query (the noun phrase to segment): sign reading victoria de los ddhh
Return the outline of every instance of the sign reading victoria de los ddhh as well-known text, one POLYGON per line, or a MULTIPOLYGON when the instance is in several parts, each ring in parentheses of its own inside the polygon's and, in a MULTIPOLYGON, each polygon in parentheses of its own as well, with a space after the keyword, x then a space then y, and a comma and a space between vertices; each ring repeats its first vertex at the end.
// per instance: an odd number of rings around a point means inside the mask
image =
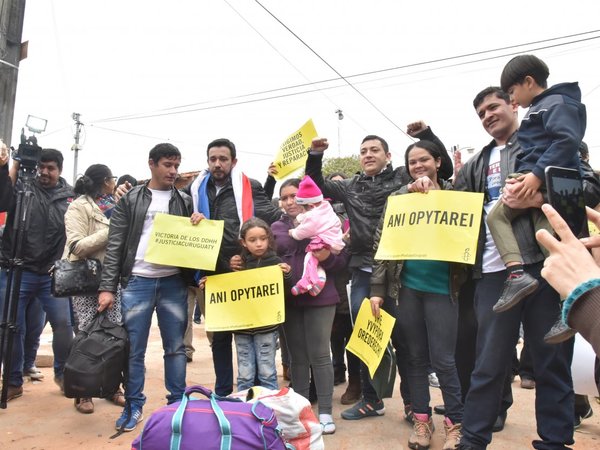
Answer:
POLYGON ((482 211, 483 194, 452 191, 448 190, 444 191, 434 190, 426 194, 418 193, 390 196, 385 213, 381 238, 375 259, 380 260, 406 260, 410 259, 433 260, 474 264, 482 211))

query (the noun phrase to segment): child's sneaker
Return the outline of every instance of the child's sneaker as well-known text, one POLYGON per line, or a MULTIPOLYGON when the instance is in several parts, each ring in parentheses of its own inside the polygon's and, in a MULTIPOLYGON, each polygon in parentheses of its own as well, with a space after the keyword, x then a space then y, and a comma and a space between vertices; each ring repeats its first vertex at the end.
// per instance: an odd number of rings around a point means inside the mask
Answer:
POLYGON ((493 311, 497 313, 506 311, 515 306, 523 299, 534 292, 538 288, 539 282, 535 278, 526 272, 517 276, 510 273, 504 284, 502 293, 498 301, 493 307, 493 311))
POLYGON ((577 332, 571 328, 560 318, 559 318, 552 327, 550 331, 544 336, 544 342, 548 344, 558 344, 563 342, 569 339, 574 336, 577 332))

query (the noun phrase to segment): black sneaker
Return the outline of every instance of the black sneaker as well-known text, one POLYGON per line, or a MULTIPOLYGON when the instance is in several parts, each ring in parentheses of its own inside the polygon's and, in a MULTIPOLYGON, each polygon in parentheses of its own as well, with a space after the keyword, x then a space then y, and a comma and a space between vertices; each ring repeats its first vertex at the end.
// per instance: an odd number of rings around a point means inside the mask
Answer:
POLYGON ((494 305, 493 310, 496 313, 503 312, 508 310, 516 305, 524 298, 532 293, 537 289, 539 282, 532 276, 525 271, 522 276, 514 277, 508 277, 504 284, 503 290, 498 302, 494 305))
POLYGON ((577 429, 581 425, 581 421, 590 417, 593 415, 593 411, 590 405, 588 409, 583 415, 581 415, 576 412, 575 411, 574 418, 574 429, 577 429))
POLYGON ((573 337, 577 332, 569 327, 566 323, 559 319, 552 327, 550 331, 544 336, 544 342, 548 344, 558 344, 563 342, 573 337))
POLYGON ((494 433, 502 431, 504 428, 507 416, 506 412, 499 414, 493 426, 492 431, 494 433))

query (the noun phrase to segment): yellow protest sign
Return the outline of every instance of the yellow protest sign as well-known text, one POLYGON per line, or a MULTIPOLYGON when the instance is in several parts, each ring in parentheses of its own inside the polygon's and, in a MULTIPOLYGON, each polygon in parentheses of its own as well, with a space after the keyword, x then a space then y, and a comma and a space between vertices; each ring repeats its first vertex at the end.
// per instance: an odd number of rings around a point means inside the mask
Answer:
POLYGON ((375 318, 371 311, 370 301, 365 298, 362 303, 357 316, 352 334, 346 348, 353 353, 365 363, 372 378, 380 364, 391 335, 396 319, 385 311, 380 310, 380 318, 375 318))
POLYGON ((248 329, 283 323, 285 319, 283 274, 280 266, 269 266, 262 268, 252 269, 217 275, 207 277, 205 288, 206 331, 228 331, 248 329))
POLYGON ((282 144, 275 158, 274 163, 278 172, 275 178, 281 180, 296 170, 304 166, 307 158, 307 152, 311 145, 312 139, 318 136, 311 118, 309 119, 300 129, 290 135, 282 144))
POLYGON ((426 194, 418 193, 390 196, 388 200, 379 247, 374 259, 381 260, 405 260, 410 259, 447 261, 474 264, 475 260, 483 203, 483 193, 434 190, 426 194))
POLYGON ((211 220, 205 219, 196 225, 191 224, 189 217, 185 217, 159 213, 155 215, 147 250, 144 257, 145 261, 153 263, 179 267, 184 267, 196 269, 214 270, 219 252, 223 233, 224 222, 219 220, 211 220))

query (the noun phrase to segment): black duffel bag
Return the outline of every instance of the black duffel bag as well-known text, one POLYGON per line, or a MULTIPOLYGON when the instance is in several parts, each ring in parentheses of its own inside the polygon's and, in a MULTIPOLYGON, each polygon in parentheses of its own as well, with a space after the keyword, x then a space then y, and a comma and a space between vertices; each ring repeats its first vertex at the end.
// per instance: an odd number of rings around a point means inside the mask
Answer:
POLYGON ((64 368, 64 393, 67 398, 88 398, 95 397, 104 398, 112 396, 119 388, 125 378, 127 370, 129 347, 127 332, 122 325, 111 322, 103 311, 97 314, 94 318, 75 338, 64 368))

